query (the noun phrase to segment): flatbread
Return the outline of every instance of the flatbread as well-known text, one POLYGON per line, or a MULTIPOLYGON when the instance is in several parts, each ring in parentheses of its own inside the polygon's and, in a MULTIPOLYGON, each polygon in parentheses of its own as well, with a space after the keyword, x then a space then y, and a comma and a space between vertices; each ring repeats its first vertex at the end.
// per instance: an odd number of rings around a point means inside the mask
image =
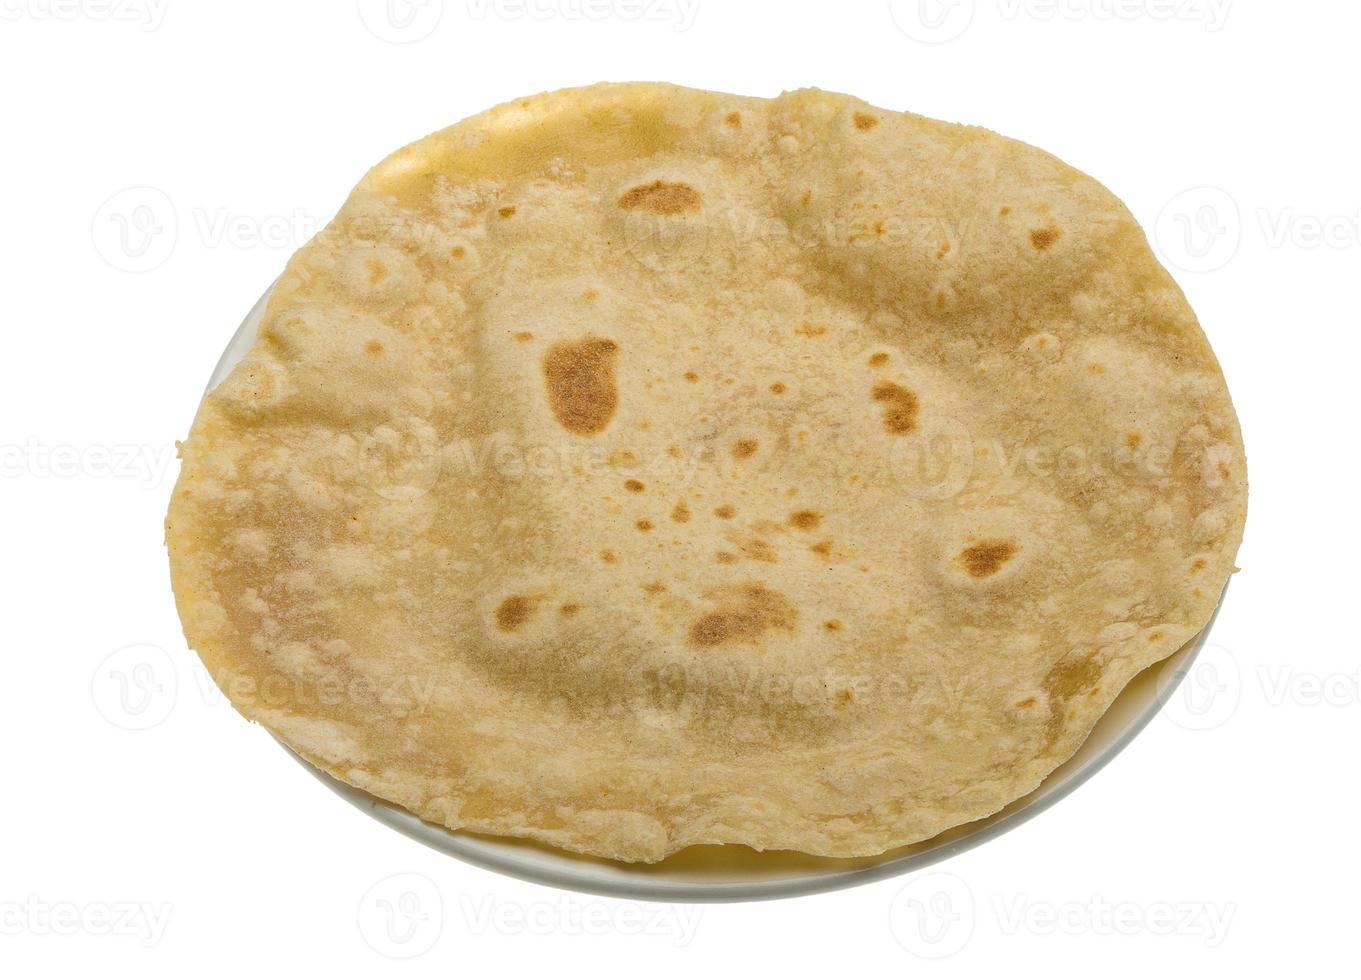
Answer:
POLYGON ((505 104, 403 148, 367 174, 330 225, 292 258, 273 292, 254 349, 201 404, 166 521, 174 588, 188 639, 235 706, 326 772, 446 827, 529 838, 596 856, 649 863, 694 843, 728 843, 833 856, 872 855, 986 816, 1026 793, 1073 753, 1130 677, 1186 644, 1206 623, 1231 572, 1247 505, 1244 449, 1224 379, 1193 314, 1128 212, 1104 187, 1045 153, 1001 136, 806 89, 768 101, 650 83, 560 91, 505 104))

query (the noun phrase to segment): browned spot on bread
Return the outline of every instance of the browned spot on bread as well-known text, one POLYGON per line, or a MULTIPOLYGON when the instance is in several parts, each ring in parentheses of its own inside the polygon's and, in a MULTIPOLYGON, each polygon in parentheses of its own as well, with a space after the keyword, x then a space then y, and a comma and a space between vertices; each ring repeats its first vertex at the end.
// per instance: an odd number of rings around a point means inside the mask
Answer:
POLYGON ((1203 570, 1206 566, 1206 561, 1203 559, 1195 559, 1191 565, 1191 571, 1196 572, 1203 570))
POLYGON ((812 193, 811 189, 806 189, 801 196, 801 201, 802 205, 807 206, 811 201, 812 193))
POLYGON ((788 518, 788 524, 802 530, 810 530, 818 527, 821 520, 821 515, 814 511, 805 509, 791 513, 788 518))
POLYGON ((1129 449, 1133 450, 1138 448, 1142 442, 1142 438, 1140 434, 1136 432, 1127 434, 1126 439, 1126 444, 1129 449))
MULTIPOLYGON (((1094 686, 1100 678, 1102 668, 1092 658, 1080 657, 1063 661, 1052 667, 1041 683, 1052 699, 1060 702, 1094 686)), ((1061 703, 1054 706, 1061 710, 1061 703)))
POLYGON ((1008 206, 1002 206, 999 211, 999 215, 1003 217, 1010 215, 1012 209, 1008 206))
POLYGON ((645 489, 645 485, 641 482, 635 479, 629 479, 624 482, 625 489, 634 493, 642 493, 645 489))
POLYGON ((810 546, 810 550, 819 555, 824 557, 830 555, 832 548, 832 542, 829 540, 825 540, 810 546))
POLYGON ((528 597, 520 595, 513 595, 504 599, 496 608, 494 615, 497 628, 505 632, 514 632, 532 617, 536 601, 528 597))
POLYGON ((822 624, 824 628, 829 631, 840 631, 842 628, 842 623, 836 619, 829 619, 822 624))
POLYGON ((742 459, 748 458, 755 454, 758 448, 758 443, 755 439, 746 438, 735 441, 732 447, 732 453, 735 458, 742 459))
POLYGON ((733 564, 737 562, 737 556, 730 552, 724 551, 718 551, 715 555, 715 560, 721 564, 733 564))
POLYGON ((870 366, 876 367, 880 367, 886 364, 889 359, 889 354, 884 352, 877 352, 870 357, 868 362, 870 366))
POLYGON ((735 508, 731 505, 726 504, 715 508, 713 512, 714 516, 724 519, 729 519, 735 516, 736 512, 735 508))
POLYGON ((1227 463, 1223 462, 1219 462, 1216 467, 1216 471, 1221 479, 1226 480, 1230 477, 1231 473, 1230 469, 1227 463))
POLYGON ((853 692, 847 688, 841 688, 836 691, 834 697, 834 704, 837 709, 844 708, 851 704, 854 698, 853 692))
POLYGON ((936 252, 936 257, 939 259, 943 259, 950 253, 950 244, 946 242, 941 243, 936 252))
POLYGON ((968 546, 960 552, 956 559, 972 578, 986 578, 996 573, 1017 554, 1019 549, 1015 541, 1008 539, 987 539, 968 546))
POLYGON ((1093 362, 1088 365, 1087 368, 1090 373, 1097 374, 1104 374, 1106 371, 1106 367, 1103 363, 1093 362))
POLYGON ((452 258, 459 259, 466 257, 466 250, 464 246, 458 245, 450 247, 450 254, 452 258))
POLYGON ((643 584, 642 588, 645 593, 652 594, 657 594, 666 590, 666 586, 661 581, 651 581, 643 584))
POLYGON ((1158 630, 1149 633, 1146 638, 1148 642, 1155 642, 1161 639, 1166 635, 1163 631, 1158 630))
POLYGON ((512 205, 510 206, 503 206, 498 209, 498 213, 501 218, 507 219, 513 216, 517 211, 517 207, 512 205))
POLYGON ((701 194, 688 184, 657 180, 650 184, 636 186, 623 194, 616 203, 618 207, 630 210, 641 210, 660 215, 674 215, 698 210, 702 202, 701 194))
POLYGON ((530 341, 533 339, 533 333, 528 331, 521 331, 515 333, 513 336, 516 341, 522 343, 530 341))
POLYGON ((619 345, 613 340, 591 336, 579 340, 558 342, 550 346, 543 356, 543 367, 549 404, 559 424, 573 434, 592 435, 604 430, 616 412, 618 399, 615 377, 615 359, 619 345))
POLYGON ((826 325, 808 322, 804 322, 796 326, 793 331, 796 335, 810 337, 816 337, 825 335, 829 329, 826 325))
POLYGON ((742 123, 740 113, 737 111, 733 111, 726 114, 725 121, 727 125, 733 128, 741 128, 742 123))
POLYGON ((640 519, 635 522, 635 527, 640 531, 646 532, 652 530, 654 525, 648 519, 640 519))
POLYGON ((1023 709, 1033 707, 1036 703, 1036 699, 1032 697, 1028 697, 1015 703, 1015 707, 1023 709))
POLYGON ((569 617, 576 615, 582 608, 580 604, 576 603, 566 603, 561 605, 559 610, 561 615, 569 617))
POLYGON ((759 583, 753 582, 707 593, 705 597, 719 600, 718 607, 694 621, 690 627, 688 638, 691 645, 703 648, 714 647, 735 643, 753 643, 773 628, 791 632, 797 619, 797 610, 785 596, 759 583))
POLYGON ((608 549, 600 551, 600 557, 603 562, 608 563, 613 563, 617 561, 617 557, 613 551, 608 549))
POLYGON ((876 117, 866 113, 857 111, 852 115, 853 123, 856 129, 862 131, 867 131, 872 129, 878 125, 880 120, 876 117))
POLYGON ((893 382, 883 381, 876 384, 872 390, 872 398, 883 405, 883 423, 887 431, 896 435, 912 433, 917 427, 918 400, 915 393, 893 382))
POLYGON ((773 563, 777 561, 777 555, 773 546, 767 541, 757 538, 752 538, 741 544, 740 549, 744 556, 752 560, 773 563))
POLYGON ((786 386, 781 382, 775 382, 770 385, 769 390, 775 394, 783 394, 786 390, 786 386))
POLYGON ((589 287, 583 291, 582 298, 586 301, 593 301, 598 298, 599 294, 597 290, 593 287, 589 287))
POLYGON ((697 382, 699 378, 698 374, 693 371, 686 371, 683 376, 685 380, 692 383, 697 382))
POLYGON ((681 523, 687 523, 691 518, 691 512, 685 501, 681 501, 676 504, 671 513, 671 518, 674 522, 681 523))
POLYGON ((376 340, 369 340, 364 346, 365 352, 371 355, 376 356, 382 355, 386 349, 380 341, 376 340))
POLYGON ((386 277, 387 273, 387 269, 384 263, 377 259, 372 258, 365 261, 364 265, 367 271, 367 280, 369 284, 376 284, 386 277))
POLYGON ((1050 225, 1046 227, 1030 230, 1030 239, 1034 248, 1038 250, 1044 250, 1049 248, 1061 238, 1061 231, 1056 225, 1050 225))

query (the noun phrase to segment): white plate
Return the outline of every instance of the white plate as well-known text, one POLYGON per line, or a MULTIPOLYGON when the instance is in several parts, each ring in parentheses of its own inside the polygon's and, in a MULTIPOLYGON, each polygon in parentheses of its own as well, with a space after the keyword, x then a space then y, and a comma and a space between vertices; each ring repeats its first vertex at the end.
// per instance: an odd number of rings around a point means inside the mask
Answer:
MULTIPOLYGON (((1185 676, 1214 622, 1214 616, 1199 635, 1171 657, 1141 673, 1125 688, 1076 754, 1047 777, 1037 789, 988 818, 953 829, 930 840, 864 859, 826 859, 790 852, 756 852, 744 847, 694 846, 654 865, 636 865, 585 857, 530 842, 447 830, 323 773, 288 750, 310 772, 343 798, 379 821, 425 844, 477 866, 534 882, 617 897, 678 902, 721 902, 792 897, 858 885, 919 869, 993 839, 1053 805, 1100 770, 1148 724, 1185 676)), ((229 343, 210 380, 208 391, 217 385, 253 344, 269 294, 268 290, 250 311, 229 343)))

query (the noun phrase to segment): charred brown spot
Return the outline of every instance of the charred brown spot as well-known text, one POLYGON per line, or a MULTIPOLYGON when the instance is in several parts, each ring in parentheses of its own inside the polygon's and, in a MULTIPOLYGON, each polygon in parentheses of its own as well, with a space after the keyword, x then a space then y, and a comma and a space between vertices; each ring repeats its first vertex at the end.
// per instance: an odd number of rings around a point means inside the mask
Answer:
POLYGON ((829 619, 823 623, 824 629, 835 632, 842 630, 842 623, 836 619, 829 619))
POLYGON ((1061 237, 1061 230, 1056 226, 1050 225, 1045 227, 1030 230, 1030 239, 1034 248, 1038 250, 1045 250, 1055 244, 1061 237))
POLYGON ((718 551, 715 555, 716 562, 723 564, 733 564, 737 562, 737 556, 731 552, 723 551, 718 551))
POLYGON ((713 512, 714 516, 724 519, 730 519, 735 516, 736 512, 735 508, 731 505, 725 504, 715 508, 713 512))
POLYGON ((666 586, 660 581, 645 582, 642 587, 643 591, 649 594, 658 594, 666 590, 666 586))
POLYGON ((1155 642, 1165 637, 1166 634, 1162 631, 1159 630, 1148 633, 1146 638, 1148 642, 1155 642))
POLYGON ((577 341, 555 343, 547 349, 543 359, 543 367, 549 404, 558 422, 570 432, 581 435, 593 435, 604 430, 616 412, 618 400, 614 366, 619 344, 609 339, 589 336, 577 341))
POLYGON ((727 114, 725 118, 726 125, 736 129, 741 127, 742 123, 740 113, 736 111, 732 111, 727 114))
POLYGON ((459 245, 455 245, 450 248, 450 256, 456 259, 463 259, 466 255, 466 247, 459 245))
POLYGON ((644 519, 640 519, 635 522, 635 526, 639 531, 646 532, 652 530, 654 526, 651 521, 644 519))
POLYGON ((706 594, 706 598, 716 598, 720 600, 718 607, 693 622, 690 628, 688 638, 691 645, 706 648, 736 643, 754 643, 772 629, 792 631, 797 618, 797 610, 785 596, 758 583, 748 583, 740 586, 706 594))
POLYGON ((1036 703, 1036 699, 1032 697, 1028 697, 1019 701, 1015 702, 1015 707, 1022 709, 1033 707, 1036 703))
POLYGON ((600 557, 603 562, 608 563, 614 563, 618 560, 615 554, 612 550, 607 549, 600 551, 600 557))
POLYGON ((1101 666, 1090 658, 1074 658, 1055 664, 1041 683, 1052 699, 1063 701, 1091 688, 1099 681, 1101 674, 1101 666))
POLYGON ((805 322, 798 325, 794 328, 794 333, 799 336, 814 337, 822 336, 828 333, 829 328, 823 324, 805 322))
POLYGON ((844 708, 850 705, 854 698, 853 692, 847 688, 841 688, 836 691, 834 697, 834 703, 836 708, 844 708))
POLYGON ((758 443, 755 439, 746 438, 735 441, 732 447, 732 453, 735 458, 742 459, 749 458, 755 454, 758 448, 758 443))
POLYGON ((1002 206, 999 211, 999 215, 1003 217, 1010 215, 1012 209, 1008 206, 1002 206))
POLYGON ((769 389, 772 394, 783 394, 786 390, 786 386, 781 382, 775 382, 770 385, 769 389))
POLYGON ((884 381, 875 385, 872 390, 872 398, 883 405, 883 423, 887 431, 896 435, 907 434, 915 431, 917 426, 918 400, 915 393, 893 382, 884 381))
POLYGON ((681 523, 687 523, 691 518, 691 512, 685 501, 681 501, 676 504, 671 513, 671 518, 674 522, 681 523))
POLYGON ((364 264, 367 272, 367 282, 372 285, 378 283, 387 276, 387 268, 385 264, 377 259, 367 259, 364 264))
POLYGON ((1191 565, 1191 571, 1196 572, 1203 570, 1206 566, 1207 562, 1203 559, 1195 559, 1191 565))
POLYGON ((499 216, 503 219, 507 219, 513 216, 517 211, 517 207, 512 205, 513 206, 504 206, 499 208, 498 211, 499 216))
POLYGON ((660 215, 673 215, 696 211, 700 208, 702 201, 700 194, 688 184, 657 180, 650 184, 636 186, 623 194, 616 202, 618 207, 629 210, 641 210, 660 215))
POLYGON ((855 112, 852 117, 855 128, 861 131, 867 131, 872 129, 878 125, 880 121, 877 117, 871 115, 863 112, 855 112))
POLYGON ((635 479, 629 479, 624 482, 625 489, 634 493, 640 493, 645 490, 645 486, 642 482, 635 479))
POLYGON ((582 299, 588 302, 594 301, 599 297, 599 291, 592 287, 587 287, 582 294, 582 299))
POLYGON ((560 606, 559 613, 566 617, 570 617, 576 615, 582 608, 580 604, 576 603, 567 603, 560 606))
POLYGON ((880 367, 886 364, 889 359, 889 355, 884 352, 878 352, 870 356, 868 363, 874 367, 880 367))
POLYGON ((831 555, 832 543, 829 539, 810 546, 810 550, 819 555, 825 557, 831 555))
POLYGON ((494 615, 497 628, 505 632, 514 632, 532 617, 534 610, 535 603, 533 599, 520 595, 513 595, 504 599, 496 608, 494 615))
POLYGON ((794 527, 803 530, 812 530, 819 526, 821 519, 821 515, 814 511, 805 509, 791 513, 788 518, 788 523, 794 527))
POLYGON ((385 350, 384 344, 377 340, 369 340, 364 347, 365 352, 371 355, 376 356, 382 355, 385 350))
POLYGON ((521 331, 515 333, 513 336, 516 341, 522 343, 531 341, 533 338, 533 333, 528 331, 521 331))
POLYGON ((767 541, 757 538, 752 538, 741 544, 740 549, 744 557, 752 560, 773 563, 777 561, 777 554, 775 548, 767 541))
POLYGON ((693 371, 686 371, 683 376, 686 381, 693 383, 698 381, 699 377, 697 373, 693 371))
POLYGON ((1142 442, 1142 438, 1140 434, 1136 432, 1127 434, 1126 439, 1126 444, 1129 449, 1134 450, 1138 448, 1142 442))
POLYGON ((969 576, 976 578, 984 578, 995 574, 1008 562, 1014 558, 1019 549, 1015 541, 1008 539, 990 539, 975 543, 962 550, 957 557, 957 561, 961 564, 969 576))
POLYGON ((802 205, 807 206, 811 201, 812 193, 811 189, 806 189, 801 196, 801 201, 802 205))

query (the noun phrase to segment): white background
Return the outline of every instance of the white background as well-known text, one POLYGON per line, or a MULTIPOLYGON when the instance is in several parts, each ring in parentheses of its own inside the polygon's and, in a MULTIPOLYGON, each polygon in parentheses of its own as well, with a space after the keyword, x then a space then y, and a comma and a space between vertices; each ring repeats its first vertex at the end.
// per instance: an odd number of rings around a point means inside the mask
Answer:
POLYGON ((0 845, 0 972, 7 976, 252 976, 723 975, 994 975, 1037 957, 1049 974, 1113 977, 1355 970, 1358 717, 1356 437, 1359 236, 1358 5, 1333 2, 1021 0, 831 3, 610 0, 444 0, 410 10, 377 3, 0 0, 0 256, 5 314, 0 342, 0 531, 5 616, 0 697, 4 776, 0 845), (246 309, 370 164, 412 139, 507 98, 570 84, 650 78, 761 96, 808 84, 853 93, 879 105, 980 124, 1045 147, 1105 182, 1130 205, 1185 288, 1222 360, 1247 438, 1252 494, 1241 568, 1190 691, 1091 783, 1023 828, 923 874, 824 896, 752 905, 670 908, 572 895, 474 870, 395 834, 339 801, 217 696, 184 644, 171 601, 160 525, 175 471, 172 442, 185 433, 212 365, 246 309), (421 912, 407 944, 386 938, 381 900, 421 912))

